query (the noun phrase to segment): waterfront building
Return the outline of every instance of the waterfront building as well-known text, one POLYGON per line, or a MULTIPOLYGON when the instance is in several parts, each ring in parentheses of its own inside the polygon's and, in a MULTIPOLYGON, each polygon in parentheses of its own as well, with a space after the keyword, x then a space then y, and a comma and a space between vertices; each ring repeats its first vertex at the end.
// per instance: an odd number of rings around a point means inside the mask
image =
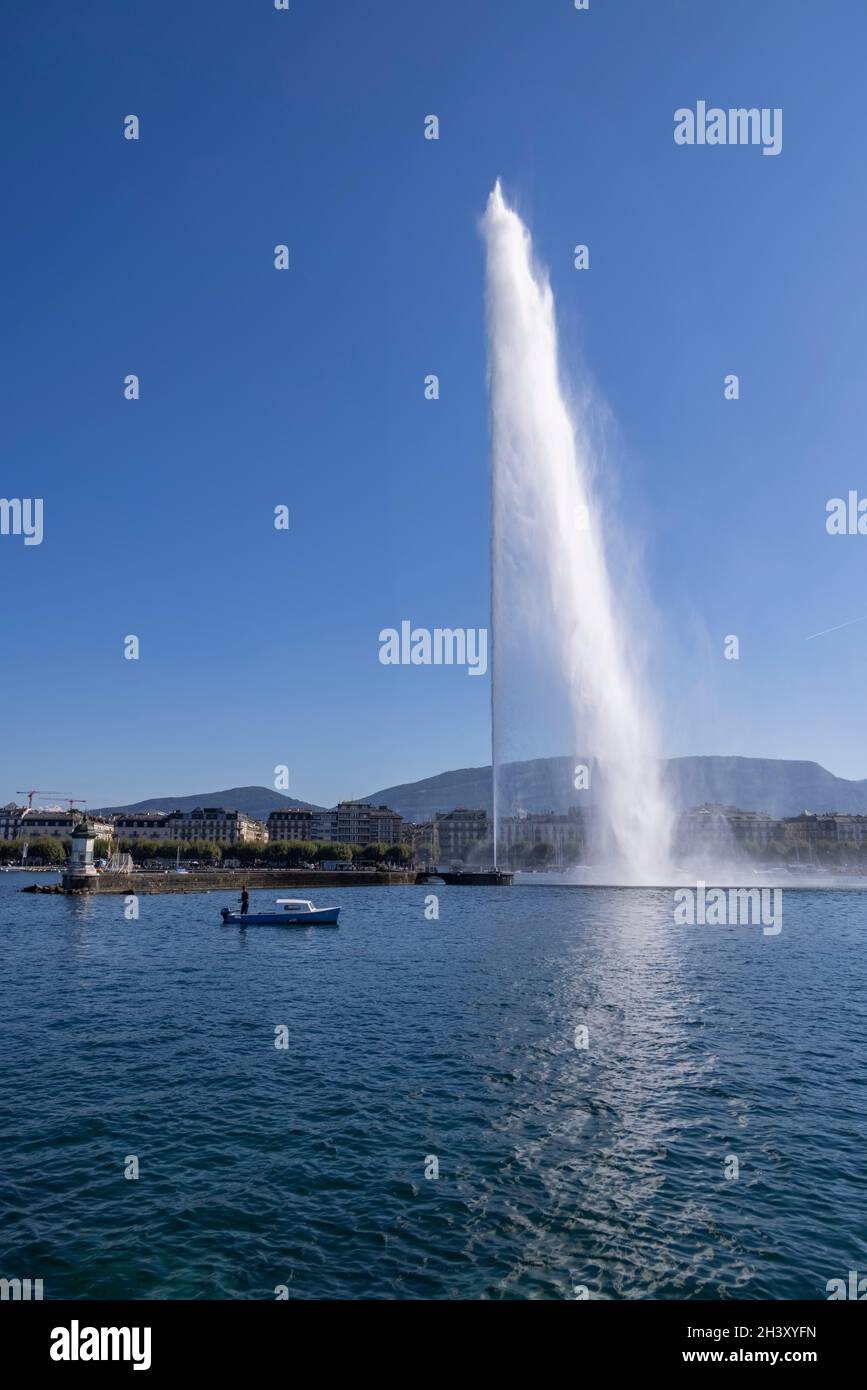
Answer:
POLYGON ((486 811, 460 807, 445 813, 437 813, 435 822, 441 857, 448 862, 466 859, 468 850, 473 858, 491 838, 490 822, 486 811))
POLYGON ((295 807, 270 811, 267 824, 267 837, 270 842, 281 841, 308 841, 321 838, 312 834, 313 811, 295 807))
POLYGON ((859 814, 852 814, 834 813, 833 818, 836 831, 836 837, 838 841, 862 844, 867 842, 867 815, 859 814))
POLYGON ((817 842, 864 843, 867 839, 867 816, 835 812, 823 813, 813 813, 805 810, 797 816, 786 818, 779 823, 784 840, 790 844, 813 844, 817 842))
POLYGON ((728 819, 735 839, 738 844, 751 849, 764 849, 776 835, 778 824, 768 813, 734 809, 728 819))
MULTIPOLYGON (((22 811, 18 820, 16 833, 7 837, 25 840, 46 838, 63 839, 71 838, 77 826, 84 818, 81 812, 57 808, 33 808, 22 811)), ((96 838, 110 840, 114 834, 114 824, 109 820, 88 818, 88 824, 96 838)))
POLYGON ((742 848, 764 850, 779 833, 779 823, 763 812, 745 811, 735 807, 712 803, 706 803, 681 814, 676 825, 675 841, 679 849, 684 851, 697 850, 722 854, 742 848))
POLYGON ((125 841, 175 841, 180 842, 203 841, 223 845, 264 842, 266 833, 264 824, 239 811, 219 807, 215 808, 196 808, 191 811, 174 810, 168 813, 156 811, 118 814, 115 819, 116 838, 125 841))
POLYGON ((400 815, 387 807, 357 802, 340 802, 337 807, 329 810, 305 810, 294 808, 279 809, 271 812, 268 819, 268 837, 270 841, 308 840, 329 843, 355 844, 364 847, 373 843, 398 844, 403 842, 403 821, 400 815))
POLYGON ((164 828, 168 813, 155 811, 139 813, 123 813, 116 815, 114 820, 116 835, 119 840, 157 840, 169 838, 164 828))
POLYGON ((322 810, 312 811, 309 826, 309 834, 306 838, 316 842, 329 843, 337 841, 336 828, 336 813, 332 810, 322 810))
POLYGON ((216 807, 198 807, 189 812, 177 810, 168 813, 164 823, 165 834, 159 838, 178 841, 206 841, 216 844, 265 843, 267 831, 264 824, 240 811, 216 807))
POLYGON ((355 802, 340 802, 333 813, 334 819, 333 841, 338 843, 357 844, 362 847, 379 842, 394 846, 402 842, 403 819, 398 813, 383 805, 375 806, 369 803, 355 802))
MULTIPOLYGON (((574 806, 565 814, 550 811, 534 813, 520 810, 514 817, 501 818, 498 823, 498 850, 508 861, 519 855, 521 859, 532 860, 536 846, 551 845, 550 867, 567 868, 580 860, 585 850, 588 830, 586 814, 574 806)), ((536 851, 541 863, 541 851, 536 851)))
POLYGON ((0 840, 13 840, 17 838, 20 821, 24 808, 11 801, 0 809, 0 840))

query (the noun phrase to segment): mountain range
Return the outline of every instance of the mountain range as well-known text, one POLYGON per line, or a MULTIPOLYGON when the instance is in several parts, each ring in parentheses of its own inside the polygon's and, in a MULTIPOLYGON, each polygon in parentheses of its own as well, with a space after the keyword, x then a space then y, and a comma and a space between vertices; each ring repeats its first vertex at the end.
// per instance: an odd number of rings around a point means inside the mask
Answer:
MULTIPOLYGON (((688 756, 665 761, 662 772, 676 810, 685 810, 709 801, 767 813, 776 818, 800 814, 803 810, 867 813, 867 780, 849 780, 835 776, 816 762, 729 756, 688 756)), ((593 804, 600 781, 591 765, 590 791, 575 792, 573 780, 578 757, 555 757, 505 764, 500 774, 500 811, 507 815, 517 810, 566 812, 570 806, 593 804)), ((492 811, 491 766, 451 770, 419 781, 384 788, 365 796, 362 800, 388 805, 413 823, 431 819, 436 813, 462 807, 492 811)), ((130 805, 99 808, 104 812, 118 813, 223 806, 266 821, 271 810, 293 808, 324 809, 314 803, 298 800, 263 786, 245 786, 191 796, 150 798, 130 805)))
MULTIPOLYGON (((688 756, 664 761, 662 774, 674 808, 680 812, 708 802, 768 813, 775 818, 796 815, 805 810, 867 813, 867 780, 853 781, 837 777, 815 762, 727 756, 688 756)), ((556 757, 504 764, 499 778, 499 808, 502 814, 513 814, 516 810, 565 812, 573 805, 593 805, 602 782, 588 758, 556 757), (591 767, 590 791, 574 791, 575 767, 583 761, 591 767)), ((411 821, 430 819, 436 812, 459 806, 492 810, 491 767, 458 769, 412 783, 385 788, 364 799, 387 804, 411 821)))

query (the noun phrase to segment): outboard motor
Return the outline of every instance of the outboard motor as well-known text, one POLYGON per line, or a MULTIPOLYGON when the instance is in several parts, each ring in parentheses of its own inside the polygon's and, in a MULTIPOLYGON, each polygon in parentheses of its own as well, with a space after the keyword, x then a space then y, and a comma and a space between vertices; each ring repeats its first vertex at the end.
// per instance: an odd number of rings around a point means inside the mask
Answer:
POLYGON ((229 909, 224 907, 221 911, 220 915, 221 915, 224 924, 227 924, 230 913, 229 909))

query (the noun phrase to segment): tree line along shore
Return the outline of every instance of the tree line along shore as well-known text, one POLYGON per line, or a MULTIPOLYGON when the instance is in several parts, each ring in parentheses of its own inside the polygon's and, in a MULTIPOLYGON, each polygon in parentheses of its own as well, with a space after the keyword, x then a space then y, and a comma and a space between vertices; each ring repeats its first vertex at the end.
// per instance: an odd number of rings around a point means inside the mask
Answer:
MULTIPOLYGON (((164 866, 177 862, 227 868, 267 867, 290 868, 331 863, 407 866, 414 860, 411 846, 376 843, 364 846, 313 841, 283 841, 221 845, 208 841, 172 841, 123 840, 110 844, 106 839, 97 839, 94 846, 94 859, 108 859, 111 854, 130 854, 135 867, 164 866)), ((30 866, 63 865, 69 856, 72 841, 68 838, 37 837, 27 841, 26 864, 30 866)), ((22 841, 0 841, 0 864, 22 863, 22 841)))

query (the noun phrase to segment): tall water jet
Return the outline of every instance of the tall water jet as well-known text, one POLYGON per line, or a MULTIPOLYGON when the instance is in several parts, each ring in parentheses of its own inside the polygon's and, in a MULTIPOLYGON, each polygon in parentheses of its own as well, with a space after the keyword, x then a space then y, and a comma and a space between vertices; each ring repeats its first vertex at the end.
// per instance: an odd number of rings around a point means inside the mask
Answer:
POLYGON ((576 750, 591 755, 594 779, 593 812, 597 831, 594 855, 624 882, 651 882, 666 875, 673 819, 661 781, 655 725, 642 684, 639 645, 613 592, 604 538, 605 517, 592 485, 592 458, 561 383, 553 296, 546 274, 534 265, 530 235, 516 212, 506 204, 498 181, 488 200, 483 226, 487 255, 487 308, 492 457, 492 719, 495 843, 501 806, 498 773, 504 759, 504 716, 511 684, 530 674, 538 699, 528 690, 520 718, 542 724, 551 686, 558 682, 568 701, 576 750))

